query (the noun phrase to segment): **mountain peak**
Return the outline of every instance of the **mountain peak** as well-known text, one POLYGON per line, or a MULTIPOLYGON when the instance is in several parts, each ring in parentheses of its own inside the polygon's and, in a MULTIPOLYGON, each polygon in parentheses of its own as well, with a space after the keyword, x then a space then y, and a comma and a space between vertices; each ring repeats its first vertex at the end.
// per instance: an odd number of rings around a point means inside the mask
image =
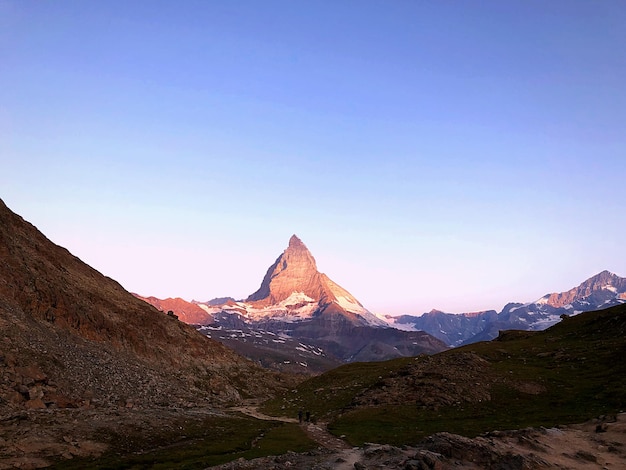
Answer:
POLYGON ((301 292, 312 298, 319 298, 319 292, 315 291, 319 284, 319 275, 315 260, 305 245, 297 236, 293 235, 289 241, 289 245, 268 270, 259 289, 248 297, 246 301, 260 301, 268 305, 275 304, 287 299, 293 292, 301 292))
POLYGON ((289 244, 288 247, 291 248, 302 248, 306 249, 306 247, 299 237, 297 235, 293 234, 289 240, 289 244))
POLYGON ((577 301, 582 301, 599 292, 605 291, 612 295, 616 293, 619 295, 626 291, 626 278, 622 278, 607 270, 605 270, 588 279, 579 285, 565 292, 547 294, 537 302, 544 303, 556 308, 560 308, 577 301))
POLYGON ((603 271, 593 276, 586 281, 584 282, 603 281, 610 280, 614 280, 621 279, 617 275, 607 270, 603 270, 603 271))
POLYGON ((283 308, 295 305, 302 307, 307 303, 318 312, 329 311, 342 313, 356 321, 357 315, 361 317, 365 323, 380 325, 385 324, 368 311, 347 291, 317 270, 316 261, 302 241, 294 233, 289 241, 289 245, 268 270, 261 284, 260 288, 246 299, 255 309, 266 309, 271 306, 283 308))

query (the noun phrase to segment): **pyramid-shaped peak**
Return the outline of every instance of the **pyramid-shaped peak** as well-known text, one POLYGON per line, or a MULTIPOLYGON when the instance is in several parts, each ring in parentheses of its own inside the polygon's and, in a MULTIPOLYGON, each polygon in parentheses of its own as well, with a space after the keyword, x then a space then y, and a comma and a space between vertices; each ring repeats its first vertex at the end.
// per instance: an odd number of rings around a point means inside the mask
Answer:
POLYGON ((284 316, 285 309, 290 311, 289 315, 294 315, 299 318, 323 312, 334 315, 338 314, 343 315, 351 321, 359 323, 380 326, 387 326, 386 322, 379 319, 365 308, 359 301, 346 290, 318 271, 314 257, 297 235, 293 234, 290 239, 288 247, 268 269, 259 289, 248 297, 245 302, 249 303, 249 308, 256 309, 263 316, 273 315, 277 312, 284 316))
POLYGON ((306 247, 299 237, 297 235, 293 234, 290 239, 289 242, 289 248, 305 248, 306 250, 306 247))
POLYGON ((304 244, 297 236, 293 235, 289 241, 289 245, 268 270, 259 289, 248 297, 246 301, 263 301, 269 305, 278 303, 289 298, 293 292, 301 292, 314 299, 320 299, 320 274, 317 270, 315 259, 304 244))

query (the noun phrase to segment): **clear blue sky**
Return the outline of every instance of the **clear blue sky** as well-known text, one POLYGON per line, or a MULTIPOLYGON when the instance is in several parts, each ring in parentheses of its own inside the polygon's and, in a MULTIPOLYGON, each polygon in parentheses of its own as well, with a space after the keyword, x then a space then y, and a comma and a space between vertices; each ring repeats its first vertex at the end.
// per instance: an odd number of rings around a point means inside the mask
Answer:
POLYGON ((203 300, 218 296, 245 297, 257 289, 265 272, 295 232, 313 252, 319 268, 376 313, 420 313, 435 308, 455 312, 501 308, 508 301, 532 301, 550 291, 566 290, 605 268, 626 276, 624 204, 626 200, 626 11, 625 1, 297 1, 90 1, 0 0, 0 198, 53 240, 132 291, 145 295, 203 300))

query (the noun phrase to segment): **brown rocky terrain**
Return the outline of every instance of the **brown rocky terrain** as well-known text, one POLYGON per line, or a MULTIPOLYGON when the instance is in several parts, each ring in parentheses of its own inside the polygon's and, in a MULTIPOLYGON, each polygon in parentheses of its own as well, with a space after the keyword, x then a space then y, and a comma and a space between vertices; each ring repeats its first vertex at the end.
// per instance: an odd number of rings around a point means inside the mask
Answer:
POLYGON ((135 451, 152 446, 166 435, 175 442, 181 427, 193 422, 208 419, 214 416, 220 416, 220 412, 214 409, 205 407, 176 408, 172 407, 150 408, 142 408, 128 404, 119 406, 29 410, 17 411, 0 417, 0 470, 46 468, 58 461, 62 462, 58 468, 63 468, 65 462, 81 458, 96 459, 112 449, 118 452, 130 450, 135 451), (138 435, 142 443, 137 445, 138 435))
POLYGON ((340 311, 335 310, 334 305, 330 305, 323 314, 307 322, 296 323, 293 327, 293 335, 308 341, 314 341, 328 352, 346 362, 364 362, 379 361, 397 357, 410 356, 421 354, 434 354, 447 349, 446 345, 436 338, 422 331, 403 331, 392 328, 376 327, 355 324, 340 311))
POLYGON ((46 457, 65 454, 72 442, 84 441, 79 453, 101 452, 101 441, 72 437, 70 430, 80 428, 75 425, 95 414, 103 417, 112 412, 111 426, 123 427, 128 423, 118 410, 138 410, 160 416, 168 408, 213 407, 235 403, 248 396, 267 397, 276 389, 287 386, 286 377, 270 373, 238 355, 218 342, 205 337, 190 326, 161 312, 127 292, 116 282, 88 266, 65 249, 54 244, 33 226, 11 211, 0 200, 0 461, 46 457), (69 442, 64 442, 60 429, 67 428, 69 442), (55 436, 52 440, 34 438, 39 435, 55 436))
POLYGON ((2 370, 1 407, 14 406, 20 407, 47 406, 57 406, 70 403, 99 402, 114 403, 126 399, 170 402, 174 397, 188 399, 201 397, 201 401, 225 402, 237 400, 241 393, 261 395, 272 388, 275 378, 220 344, 205 337, 184 323, 165 315, 128 293, 116 282, 104 276, 49 240, 34 227, 13 213, 0 200, 0 366, 2 370))

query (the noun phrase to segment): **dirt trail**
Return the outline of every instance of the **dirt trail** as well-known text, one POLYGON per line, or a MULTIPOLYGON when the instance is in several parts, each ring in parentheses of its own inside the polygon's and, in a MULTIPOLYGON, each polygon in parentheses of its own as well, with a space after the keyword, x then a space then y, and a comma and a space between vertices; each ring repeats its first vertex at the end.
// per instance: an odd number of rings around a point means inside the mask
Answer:
POLYGON ((316 424, 310 423, 304 423, 303 427, 309 437, 319 443, 323 447, 335 451, 339 451, 349 449, 353 448, 343 440, 331 434, 326 427, 326 423, 320 423, 316 424))
MULTIPOLYGON (((300 425, 310 438, 315 441, 321 446, 332 451, 343 451, 352 450, 352 447, 343 440, 333 435, 327 430, 326 423, 313 423, 305 422, 300 425)), ((230 410, 242 413, 257 419, 283 422, 290 423, 297 423, 298 419, 295 418, 270 416, 263 413, 258 410, 259 402, 251 400, 243 403, 242 405, 230 408, 230 410)))
POLYGON ((313 452, 261 458, 250 461, 233 462, 217 467, 221 470, 270 470, 313 469, 354 470, 356 462, 367 468, 381 468, 398 470, 410 468, 444 468, 458 470, 481 470, 485 468, 549 468, 575 470, 614 470, 626 468, 626 412, 615 416, 602 417, 582 424, 545 428, 531 428, 514 431, 497 431, 472 439, 448 433, 436 433, 413 447, 405 446, 400 448, 384 444, 366 444, 361 448, 350 448, 345 442, 330 434, 323 423, 306 423, 302 425, 303 429, 324 448, 313 452))
POLYGON ((234 407, 229 408, 228 410, 242 413, 260 420, 275 421, 294 423, 298 422, 296 418, 270 416, 263 413, 258 410, 259 403, 255 401, 251 400, 249 401, 245 401, 242 405, 234 407))

